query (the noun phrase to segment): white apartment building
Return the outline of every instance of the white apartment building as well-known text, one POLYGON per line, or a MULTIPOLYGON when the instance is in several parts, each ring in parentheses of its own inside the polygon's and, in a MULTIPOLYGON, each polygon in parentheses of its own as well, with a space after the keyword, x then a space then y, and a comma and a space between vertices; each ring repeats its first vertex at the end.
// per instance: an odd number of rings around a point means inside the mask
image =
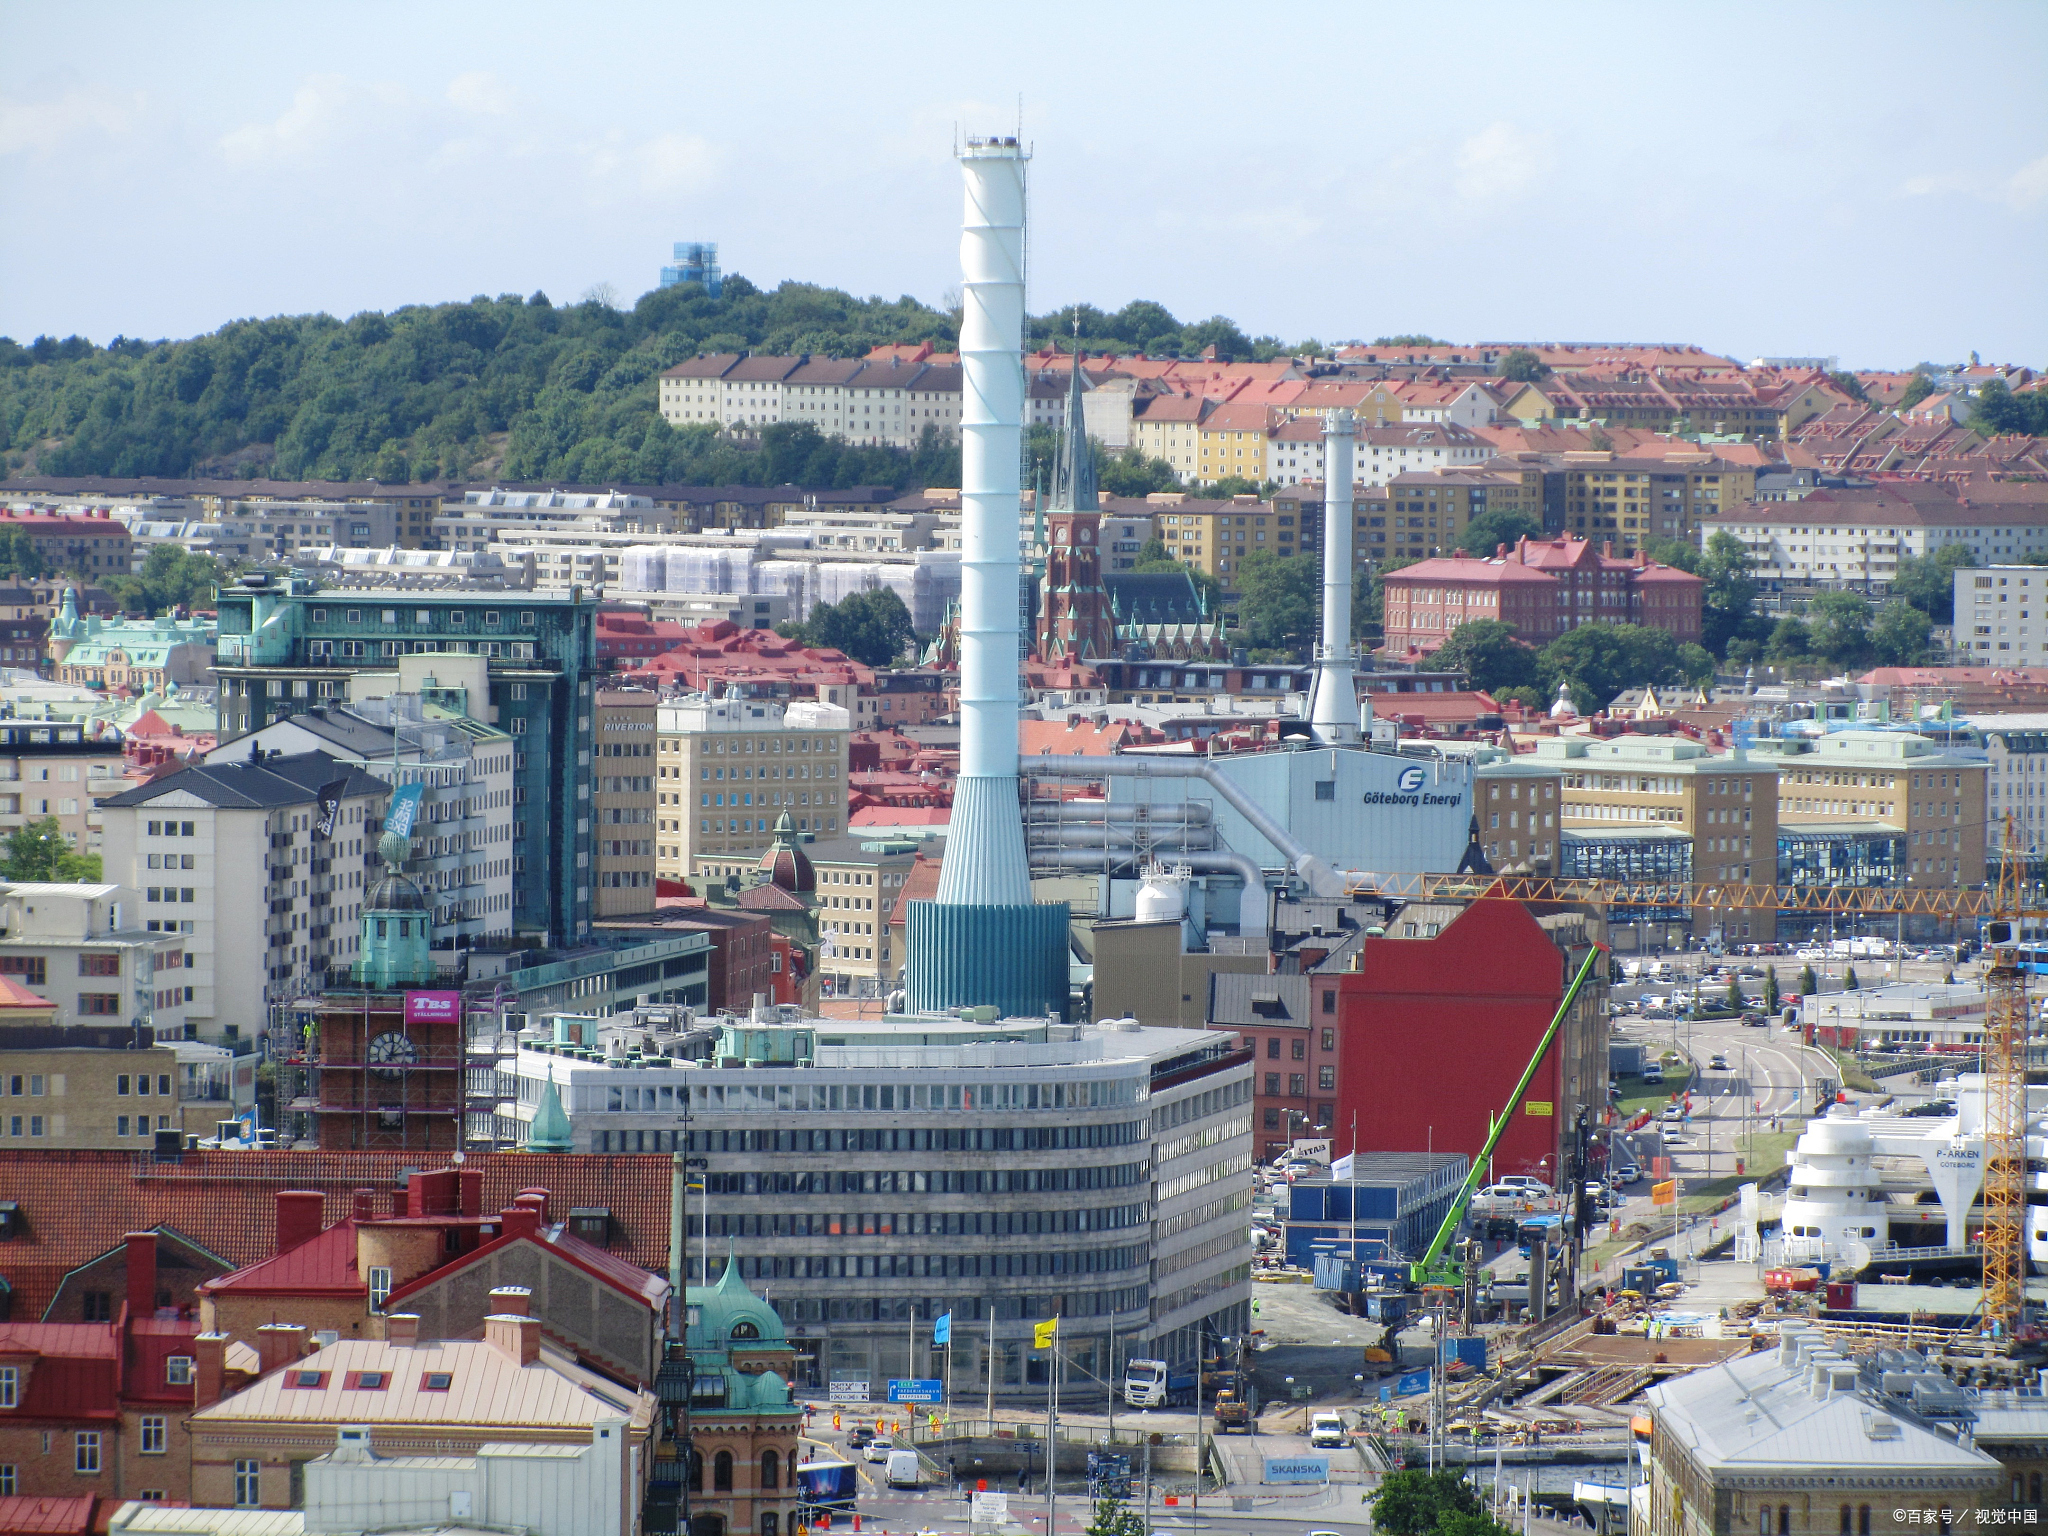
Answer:
MULTIPOLYGON (((1727 509, 1699 524, 1702 541, 1716 531, 1727 530, 1745 544, 1758 579, 1859 587, 1888 584, 1896 574, 1901 557, 1923 558, 1949 545, 1967 546, 1978 563, 2048 552, 2048 503, 1992 505, 1907 500, 1886 495, 1824 489, 1797 501, 1750 502, 1727 509)), ((1958 629, 1958 641, 1975 638, 1958 629)))
POLYGON ((126 1025, 138 1022, 169 1040, 183 1034, 192 988, 183 939, 144 927, 140 917, 142 891, 118 884, 16 882, 0 886, 0 973, 48 1000, 56 1009, 56 1025, 126 1025))
POLYGON ((320 752, 195 765, 108 800, 102 805, 105 871, 140 895, 139 912, 124 916, 124 926, 182 936, 184 1021, 197 1039, 253 1038, 265 1028, 271 1005, 293 998, 355 958, 357 921, 375 854, 375 825, 390 792, 385 783, 320 752), (339 785, 330 827, 319 791, 339 785))
POLYGON ((498 532, 522 528, 645 534, 671 532, 677 527, 678 515, 674 508, 659 505, 648 497, 624 493, 521 492, 495 489, 465 493, 462 504, 447 506, 432 519, 432 534, 437 548, 457 550, 481 550, 494 541, 498 532))
POLYGON ((1971 664, 1994 666, 2048 666, 2048 566, 2020 565, 1958 569, 1953 575, 1954 599, 1954 648, 1968 653, 1971 664))
MULTIPOLYGON (((1481 466, 1499 453, 1495 444, 1459 425, 1423 423, 1396 427, 1358 427, 1354 454, 1354 485, 1359 488, 1380 487, 1404 472, 1481 466)), ((1272 433, 1268 448, 1268 476, 1281 485, 1324 482, 1323 419, 1312 414, 1286 422, 1272 433)))
POLYGON ((776 819, 787 810, 797 831, 835 835, 845 827, 848 743, 853 721, 850 709, 831 703, 691 695, 657 707, 657 879, 687 880, 701 856, 757 853, 770 845, 776 819))
MULTIPOLYGON (((228 764, 247 759, 252 741, 267 752, 324 754, 389 786, 420 785, 421 801, 413 829, 414 853, 405 870, 426 896, 433 914, 432 948, 448 953, 511 935, 514 904, 515 743, 511 735, 411 690, 312 706, 215 749, 207 761, 228 764)), ((358 674, 358 686, 392 685, 390 674, 358 674)))
POLYGON ((868 445, 913 447, 927 425, 950 437, 958 435, 962 383, 959 365, 895 361, 842 361, 802 357, 719 354, 696 358, 661 374, 657 399, 664 418, 674 426, 712 425, 723 432, 752 436, 765 426, 786 420, 811 422, 825 435, 868 445))

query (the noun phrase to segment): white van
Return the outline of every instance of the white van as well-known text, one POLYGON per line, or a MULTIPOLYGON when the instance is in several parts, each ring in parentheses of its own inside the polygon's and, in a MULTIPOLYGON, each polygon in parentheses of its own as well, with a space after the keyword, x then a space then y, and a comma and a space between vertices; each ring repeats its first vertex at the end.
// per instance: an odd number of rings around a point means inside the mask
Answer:
POLYGON ((1313 1448, 1342 1447, 1348 1443, 1348 1434, 1341 1416, 1334 1412, 1318 1412, 1312 1416, 1310 1428, 1310 1443, 1313 1448))
POLYGON ((885 1477, 888 1487, 914 1489, 921 1487, 921 1471, 919 1454, 914 1450, 898 1448, 890 1451, 888 1455, 885 1477))

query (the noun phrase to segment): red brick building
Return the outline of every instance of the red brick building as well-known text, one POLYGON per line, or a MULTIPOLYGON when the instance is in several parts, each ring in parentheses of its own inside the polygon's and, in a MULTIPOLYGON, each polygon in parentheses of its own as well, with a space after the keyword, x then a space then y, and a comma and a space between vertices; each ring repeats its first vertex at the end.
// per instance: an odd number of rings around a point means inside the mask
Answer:
MULTIPOLYGON (((1590 939, 1585 920, 1575 914, 1539 918, 1519 902, 1480 899, 1467 906, 1412 904, 1393 915, 1383 936, 1364 937, 1342 960, 1356 969, 1307 975, 1309 1027, 1335 1021, 1339 1041, 1335 1125, 1348 1130, 1355 1113, 1360 1147, 1373 1151, 1478 1153, 1557 1008, 1590 939)), ((1589 983, 1517 1105, 1494 1155, 1491 1175, 1531 1174, 1552 1183, 1579 1107, 1605 1108, 1607 1045, 1605 970, 1597 964, 1598 983, 1589 983)))
POLYGON ((1384 576, 1384 651, 1391 656, 1433 652, 1462 623, 1489 619, 1511 625, 1520 639, 1539 647, 1576 627, 1592 623, 1634 624, 1665 630, 1681 643, 1699 642, 1704 581, 1690 573, 1652 561, 1642 554, 1623 559, 1586 541, 1561 536, 1541 541, 1524 540, 1488 559, 1458 554, 1421 561, 1384 576))

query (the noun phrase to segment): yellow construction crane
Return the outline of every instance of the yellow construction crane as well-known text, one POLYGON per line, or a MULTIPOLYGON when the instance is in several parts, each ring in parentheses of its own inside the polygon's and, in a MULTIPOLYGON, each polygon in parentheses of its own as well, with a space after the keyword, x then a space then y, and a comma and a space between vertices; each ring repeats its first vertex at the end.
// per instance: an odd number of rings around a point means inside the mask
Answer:
POLYGON ((2018 962, 2019 921, 2023 906, 2021 867, 2013 823, 2009 814, 2004 825, 2003 847, 1992 918, 1985 926, 1987 1011, 1983 1051, 1985 1081, 1983 1283, 1985 1329, 2011 1338, 2021 1318, 2025 1269, 2026 1163, 2026 1092, 2025 1059, 2029 1017, 2025 971, 2018 962))

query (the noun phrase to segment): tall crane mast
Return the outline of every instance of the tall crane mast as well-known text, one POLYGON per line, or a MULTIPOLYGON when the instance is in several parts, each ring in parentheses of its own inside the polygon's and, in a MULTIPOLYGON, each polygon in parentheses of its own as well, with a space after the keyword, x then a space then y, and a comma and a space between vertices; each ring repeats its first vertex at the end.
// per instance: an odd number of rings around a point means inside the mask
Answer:
POLYGON ((2005 818, 2002 853, 1992 918, 1987 924, 1987 1011, 1983 1051, 1986 1095, 1984 1141, 1983 1327, 2011 1338, 2021 1319, 2025 1268, 2026 1162, 2026 1091, 2025 1058, 2029 1014, 2025 972, 2017 961, 2018 917, 2023 908, 2020 858, 2010 814, 2005 818))

